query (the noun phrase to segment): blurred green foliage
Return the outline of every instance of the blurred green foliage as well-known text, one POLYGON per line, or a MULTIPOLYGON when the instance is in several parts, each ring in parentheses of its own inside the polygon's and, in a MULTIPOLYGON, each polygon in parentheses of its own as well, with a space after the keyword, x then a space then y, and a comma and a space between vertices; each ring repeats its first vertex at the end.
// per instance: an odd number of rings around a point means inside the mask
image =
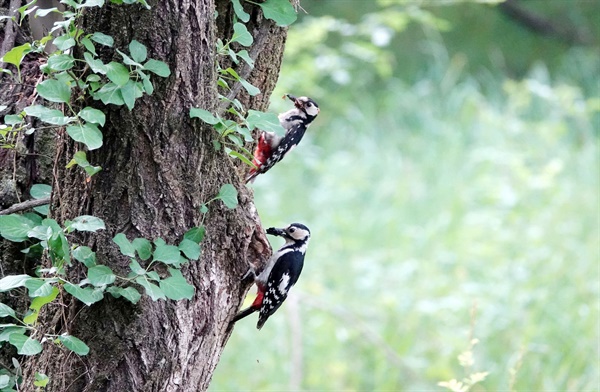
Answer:
MULTIPOLYGON (((487 4, 461 4, 435 9, 408 4, 374 9, 370 2, 305 2, 301 4, 313 14, 291 27, 277 97, 286 92, 313 97, 323 110, 297 149, 254 185, 257 208, 266 227, 299 221, 311 228, 312 236, 302 277, 281 310, 258 332, 251 317, 238 323, 214 375, 211 391, 269 390, 322 390, 405 391, 444 390, 436 383, 466 377, 475 372, 490 372, 486 379, 471 390, 592 391, 599 386, 599 262, 600 172, 598 79, 600 62, 595 46, 571 47, 532 34, 505 21, 495 25, 485 18, 499 18, 497 9, 487 4), (480 63, 471 56, 486 57, 492 41, 500 50, 503 63, 480 63), (397 22, 386 46, 372 42, 376 30, 397 22), (478 338, 471 366, 461 366, 457 357, 470 347, 470 338, 478 338), (530 42, 548 40, 543 48, 532 52, 511 42, 530 42), (422 38, 408 37, 412 25, 423 32, 422 38), (412 43, 400 52, 395 51, 394 41, 412 43)), ((568 13, 587 18, 600 11, 598 3, 575 1, 568 13)), ((277 112, 287 108, 284 101, 274 98, 273 107, 277 112)), ((565 2, 545 1, 550 11, 565 2)))

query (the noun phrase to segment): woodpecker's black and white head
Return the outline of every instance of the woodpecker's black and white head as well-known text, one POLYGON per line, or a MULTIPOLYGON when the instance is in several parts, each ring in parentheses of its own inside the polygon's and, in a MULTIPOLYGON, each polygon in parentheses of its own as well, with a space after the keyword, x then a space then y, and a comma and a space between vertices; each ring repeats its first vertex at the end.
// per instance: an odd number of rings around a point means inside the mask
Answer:
POLYGON ((288 227, 284 228, 269 228, 266 232, 271 235, 278 236, 284 238, 286 242, 282 248, 283 249, 292 247, 296 249, 300 250, 304 252, 308 244, 310 237, 310 231, 305 225, 298 223, 291 223, 288 227))
POLYGON ((298 98, 290 94, 286 94, 285 97, 289 98, 294 104, 294 108, 284 113, 282 113, 278 116, 280 123, 288 132, 293 129, 298 129, 299 127, 305 130, 317 116, 319 114, 320 110, 317 103, 310 98, 304 96, 298 98))
POLYGON ((293 102, 295 107, 301 111, 305 113, 310 123, 319 114, 320 110, 316 102, 310 98, 303 96, 297 98, 289 94, 285 95, 293 102))

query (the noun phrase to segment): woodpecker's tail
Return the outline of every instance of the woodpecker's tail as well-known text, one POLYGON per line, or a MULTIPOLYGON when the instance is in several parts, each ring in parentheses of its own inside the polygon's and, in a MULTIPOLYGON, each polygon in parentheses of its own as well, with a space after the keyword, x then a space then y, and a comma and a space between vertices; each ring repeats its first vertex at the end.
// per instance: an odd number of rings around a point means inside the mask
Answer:
POLYGON ((245 180, 245 183, 252 183, 259 173, 254 169, 255 168, 251 169, 245 180))
POLYGON ((243 318, 253 313, 258 310, 258 309, 251 307, 249 307, 241 311, 234 317, 230 323, 231 324, 233 324, 243 318))

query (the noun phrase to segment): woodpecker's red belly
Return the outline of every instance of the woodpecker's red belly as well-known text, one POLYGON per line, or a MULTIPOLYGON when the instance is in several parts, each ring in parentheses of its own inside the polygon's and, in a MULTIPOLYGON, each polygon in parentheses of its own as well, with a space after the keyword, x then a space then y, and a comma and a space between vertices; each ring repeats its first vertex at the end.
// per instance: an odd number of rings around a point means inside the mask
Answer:
POLYGON ((257 146, 254 153, 254 157, 252 162, 256 167, 260 168, 266 161, 271 155, 272 151, 272 147, 267 141, 263 132, 260 136, 257 146))

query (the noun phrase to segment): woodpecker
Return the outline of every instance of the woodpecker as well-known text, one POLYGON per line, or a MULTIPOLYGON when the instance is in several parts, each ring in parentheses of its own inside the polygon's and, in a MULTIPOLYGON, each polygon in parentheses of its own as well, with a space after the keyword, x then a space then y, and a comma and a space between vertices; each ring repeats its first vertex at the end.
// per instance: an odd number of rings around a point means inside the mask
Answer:
POLYGON ((286 131, 284 136, 279 136, 272 132, 261 132, 257 146, 254 152, 254 157, 252 163, 255 167, 251 169, 246 179, 246 183, 251 182, 260 174, 265 173, 278 162, 282 160, 286 154, 298 145, 304 135, 307 128, 320 112, 320 110, 316 102, 307 97, 301 97, 297 98, 289 94, 284 95, 294 103, 294 108, 278 116, 281 125, 286 131))
POLYGON ((286 243, 272 256, 264 270, 257 276, 252 268, 246 275, 252 276, 257 287, 257 296, 251 306, 239 312, 230 323, 230 328, 237 321, 259 310, 259 317, 256 329, 260 330, 269 317, 278 309, 287 297, 289 290, 297 282, 302 270, 306 251, 310 237, 310 231, 305 225, 298 223, 293 223, 285 228, 268 228, 266 234, 283 237, 286 243))

